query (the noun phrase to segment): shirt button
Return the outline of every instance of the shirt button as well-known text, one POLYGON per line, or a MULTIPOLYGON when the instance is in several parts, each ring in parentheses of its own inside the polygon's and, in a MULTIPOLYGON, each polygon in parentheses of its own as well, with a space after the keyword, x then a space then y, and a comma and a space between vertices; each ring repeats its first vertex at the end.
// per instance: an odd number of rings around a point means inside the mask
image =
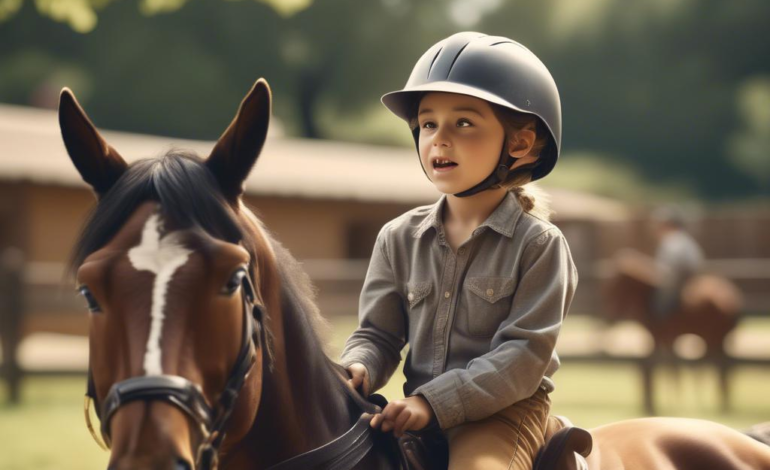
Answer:
POLYGON ((448 291, 446 291, 444 295, 444 297, 448 299, 449 297, 450 299, 451 293, 448 291))
POLYGON ((491 289, 487 289, 486 292, 487 296, 491 297, 492 296, 494 295, 494 290, 490 288, 491 289))
POLYGON ((411 292, 409 292, 407 297, 409 301, 413 301, 414 299, 414 294, 411 292))
POLYGON ((464 248, 460 248, 459 247, 458 252, 459 255, 463 255, 465 251, 465 249, 464 248))

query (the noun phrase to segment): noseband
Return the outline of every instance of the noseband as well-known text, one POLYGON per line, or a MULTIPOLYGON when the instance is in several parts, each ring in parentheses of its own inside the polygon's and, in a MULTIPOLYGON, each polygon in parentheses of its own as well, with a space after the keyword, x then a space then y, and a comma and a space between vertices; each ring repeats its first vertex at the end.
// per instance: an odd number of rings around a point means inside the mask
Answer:
POLYGON ((217 468, 218 450, 225 436, 223 429, 234 408, 236 400, 256 358, 256 349, 262 351, 266 344, 264 322, 264 306, 257 298, 255 289, 248 274, 243 278, 242 289, 243 307, 243 330, 239 355, 215 407, 209 406, 200 386, 181 376, 169 375, 154 375, 133 377, 114 384, 111 388, 103 404, 99 406, 96 395, 92 372, 89 365, 87 393, 85 399, 85 412, 87 425, 96 442, 106 450, 110 445, 110 420, 120 407, 132 401, 165 401, 181 409, 200 426, 204 436, 204 440, 198 449, 196 467, 205 470, 217 468), (94 402, 97 415, 101 422, 101 434, 104 444, 98 439, 91 422, 89 412, 90 399, 94 402))

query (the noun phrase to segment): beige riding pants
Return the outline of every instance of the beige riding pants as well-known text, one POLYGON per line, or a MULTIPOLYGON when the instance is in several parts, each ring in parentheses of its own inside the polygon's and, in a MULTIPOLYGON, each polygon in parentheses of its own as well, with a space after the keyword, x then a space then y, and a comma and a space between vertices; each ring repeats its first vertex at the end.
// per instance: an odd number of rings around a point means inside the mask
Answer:
POLYGON ((531 470, 537 451, 543 446, 545 433, 548 427, 557 429, 562 427, 559 421, 549 416, 551 401, 545 390, 540 388, 532 397, 518 402, 483 420, 469 422, 450 428, 445 431, 449 447, 449 470, 531 470))

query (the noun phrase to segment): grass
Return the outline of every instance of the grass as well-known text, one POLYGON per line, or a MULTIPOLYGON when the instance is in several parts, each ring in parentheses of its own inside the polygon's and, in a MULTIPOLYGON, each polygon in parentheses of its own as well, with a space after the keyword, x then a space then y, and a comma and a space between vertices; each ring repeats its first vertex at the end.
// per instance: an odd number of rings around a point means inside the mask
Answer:
MULTIPOLYGON (((24 380, 22 387, 22 404, 18 406, 0 405, 0 469, 7 470, 49 469, 54 470, 72 470, 104 469, 107 463, 107 456, 92 440, 85 426, 82 411, 85 377, 34 377, 24 380)), ((732 410, 728 413, 719 413, 716 374, 709 370, 686 370, 677 381, 664 371, 659 371, 656 398, 661 415, 702 418, 719 422, 740 430, 759 422, 770 421, 770 401, 766 398, 770 388, 770 367, 740 367, 735 370, 732 382, 732 410)), ((556 375, 557 390, 552 394, 553 413, 566 415, 579 427, 592 427, 619 420, 643 416, 640 378, 636 369, 628 366, 604 366, 566 363, 556 375)), ((346 338, 355 327, 355 318, 339 318, 333 320, 334 326, 330 353, 336 358, 346 338)), ((379 392, 391 400, 402 397, 403 376, 400 368, 386 387, 379 392)), ((7 392, 4 384, 0 384, 0 403, 5 403, 7 392)), ((767 330, 767 322, 758 322, 753 327, 767 330)), ((582 329, 586 326, 576 321, 575 326, 582 329)))
MULTIPOLYGON (((0 405, 0 470, 49 470, 102 469, 106 468, 108 455, 95 444, 86 428, 82 411, 85 388, 85 376, 81 378, 32 378, 24 380, 22 387, 22 404, 18 406, 0 405)), ((6 404, 6 391, 4 384, 0 392, 0 403, 6 404)))

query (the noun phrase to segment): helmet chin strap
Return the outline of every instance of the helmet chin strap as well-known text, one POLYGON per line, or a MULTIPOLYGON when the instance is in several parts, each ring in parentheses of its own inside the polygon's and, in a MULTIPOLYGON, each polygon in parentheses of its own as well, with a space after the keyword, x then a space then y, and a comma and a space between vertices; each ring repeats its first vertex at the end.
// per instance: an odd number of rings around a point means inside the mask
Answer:
POLYGON ((504 181, 507 177, 510 171, 510 166, 515 162, 515 158, 511 157, 506 150, 506 145, 503 145, 503 147, 497 166, 489 176, 476 185, 464 191, 454 194, 455 197, 468 197, 491 188, 504 181))
MULTIPOLYGON (((497 166, 489 176, 474 186, 464 191, 454 194, 455 197, 466 197, 471 196, 488 189, 504 181, 509 174, 511 165, 517 160, 510 156, 507 151, 507 139, 504 140, 497 166)), ((419 127, 415 127, 412 131, 417 151, 418 159, 425 175, 430 180, 427 171, 423 165, 420 157, 419 144, 419 127)))

